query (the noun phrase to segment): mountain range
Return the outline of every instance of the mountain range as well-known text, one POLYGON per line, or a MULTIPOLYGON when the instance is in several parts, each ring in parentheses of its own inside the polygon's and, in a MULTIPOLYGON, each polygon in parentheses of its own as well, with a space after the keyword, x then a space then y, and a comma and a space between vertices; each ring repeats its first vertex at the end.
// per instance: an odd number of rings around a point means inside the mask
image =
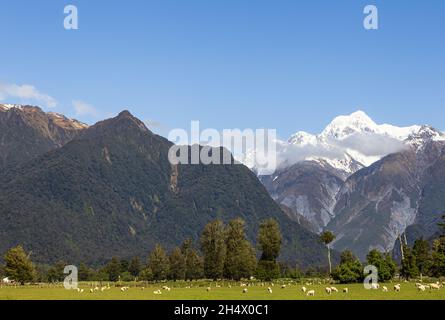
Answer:
POLYGON ((326 265, 326 251, 316 235, 286 213, 273 200, 253 172, 241 164, 215 165, 170 165, 168 153, 172 143, 150 131, 142 122, 127 111, 91 126, 55 113, 47 113, 34 106, 0 105, 0 238, 0 254, 20 243, 31 252, 34 260, 41 263, 53 263, 61 260, 74 263, 102 264, 114 256, 128 258, 137 255, 145 258, 157 242, 170 249, 178 245, 186 238, 197 240, 205 224, 216 218, 226 221, 241 216, 246 222, 248 239, 255 243, 259 225, 264 219, 273 218, 279 222, 283 236, 282 261, 292 261, 302 267, 326 265))
POLYGON ((278 170, 272 175, 259 177, 271 195, 279 204, 288 208, 288 215, 298 222, 303 216, 312 226, 313 230, 320 232, 327 229, 333 231, 337 237, 333 245, 339 251, 349 249, 363 259, 369 250, 375 248, 381 251, 391 251, 399 235, 406 232, 411 240, 417 237, 431 237, 437 230, 437 223, 445 209, 445 198, 440 196, 445 192, 445 186, 439 182, 444 172, 443 154, 445 143, 445 135, 433 127, 416 125, 408 127, 398 127, 388 124, 378 125, 361 110, 350 115, 337 117, 318 136, 299 131, 286 141, 278 141, 278 170))
POLYGON ((227 221, 235 217, 246 219, 248 239, 255 243, 260 221, 273 217, 280 223, 284 239, 281 260, 296 262, 300 267, 325 266, 325 247, 319 242, 317 233, 329 229, 337 235, 333 248, 338 251, 349 249, 363 259, 371 248, 391 252, 400 234, 405 234, 410 244, 418 237, 429 239, 438 232, 437 224, 445 210, 445 136, 441 131, 426 125, 399 127, 387 124, 378 125, 362 111, 336 118, 318 135, 298 131, 286 141, 278 141, 278 170, 272 175, 264 176, 236 162, 230 165, 171 165, 167 157, 172 142, 151 132, 142 122, 125 110, 116 117, 90 126, 56 113, 46 112, 35 106, 0 105, 0 243, 0 254, 16 244, 23 244, 39 263, 53 263, 59 260, 100 264, 114 256, 129 257, 135 255, 146 256, 157 242, 170 249, 188 237, 197 240, 205 224, 216 218, 227 221))

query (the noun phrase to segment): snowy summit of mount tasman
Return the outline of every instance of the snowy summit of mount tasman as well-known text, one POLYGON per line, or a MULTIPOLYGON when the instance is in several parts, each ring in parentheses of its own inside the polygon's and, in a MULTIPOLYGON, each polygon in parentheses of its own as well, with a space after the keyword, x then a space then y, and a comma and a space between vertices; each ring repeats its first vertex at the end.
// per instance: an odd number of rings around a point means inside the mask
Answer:
POLYGON ((364 111, 357 111, 349 115, 336 117, 320 134, 316 135, 301 131, 294 134, 286 141, 278 141, 277 151, 278 169, 282 169, 302 161, 315 161, 322 165, 327 165, 343 172, 346 177, 362 168, 367 167, 389 154, 403 150, 411 145, 417 147, 427 139, 438 141, 445 140, 445 134, 429 126, 414 125, 407 127, 399 127, 388 124, 376 124, 364 111))

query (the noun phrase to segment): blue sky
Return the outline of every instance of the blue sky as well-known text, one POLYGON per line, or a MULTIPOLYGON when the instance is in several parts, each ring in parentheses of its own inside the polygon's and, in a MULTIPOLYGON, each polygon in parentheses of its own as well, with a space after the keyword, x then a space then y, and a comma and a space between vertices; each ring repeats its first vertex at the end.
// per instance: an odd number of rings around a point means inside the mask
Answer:
MULTIPOLYGON (((171 128, 189 128, 191 120, 200 120, 202 128, 276 128, 281 138, 299 130, 317 133, 335 116, 363 109, 377 122, 404 125, 427 123, 445 130, 445 2, 441 0, 381 1, 341 0, 337 1, 257 0, 179 0, 77 1, 47 0, 43 1, 15 0, 0 0, 0 35, 3 43, 0 52, 0 85, 11 86, 33 85, 37 91, 57 99, 57 105, 51 109, 90 123, 127 109, 142 120, 150 120, 157 131, 164 134, 171 128), (379 10, 380 28, 374 32, 363 29, 363 8, 368 4, 376 4, 379 10), (63 27, 63 7, 74 3, 79 9, 79 31, 66 31, 63 27), (83 112, 77 115, 72 101, 82 102, 83 112), (85 103, 95 109, 85 108, 85 103)), ((28 102, 9 95, 4 102, 28 102)))

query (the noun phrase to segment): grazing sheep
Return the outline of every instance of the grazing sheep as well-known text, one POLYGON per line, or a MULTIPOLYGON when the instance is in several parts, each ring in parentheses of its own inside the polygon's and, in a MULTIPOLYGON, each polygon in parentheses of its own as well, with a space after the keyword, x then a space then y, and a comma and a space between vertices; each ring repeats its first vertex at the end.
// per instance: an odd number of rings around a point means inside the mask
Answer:
POLYGON ((307 292, 307 288, 306 287, 302 287, 301 290, 304 294, 305 293, 307 292))
POLYGON ((206 291, 209 292, 211 291, 211 288, 209 287, 207 287, 206 291))
POLYGON ((94 290, 95 291, 99 291, 99 287, 95 287, 94 290))
POLYGON ((396 284, 395 286, 394 284, 394 291, 399 292, 401 291, 401 285, 400 284, 396 284))
POLYGON ((307 292, 307 296, 315 296, 315 290, 311 290, 307 292))
POLYGON ((231 288, 233 287, 230 285, 228 285, 229 290, 231 288))
POLYGON ((388 288, 385 286, 384 285, 382 291, 384 292, 388 292, 388 288))
POLYGON ((424 292, 426 289, 424 285, 421 285, 417 287, 418 291, 424 292))
POLYGON ((349 293, 349 289, 348 288, 344 288, 343 291, 343 293, 349 293))
POLYGON ((325 289, 325 290, 327 294, 331 294, 332 293, 332 289, 328 287, 326 288, 325 289))
POLYGON ((243 294, 247 293, 248 291, 248 289, 246 288, 243 289, 243 294))
POLYGON ((90 289, 90 293, 93 293, 95 291, 92 289, 90 289))
POLYGON ((332 287, 330 288, 332 292, 334 292, 338 293, 339 292, 337 288, 336 287, 332 287))
POLYGON ((372 283, 371 285, 371 289, 374 290, 378 290, 380 287, 381 286, 377 283, 372 283))
POLYGON ((281 288, 284 289, 286 288, 286 285, 282 285, 281 288))
POLYGON ((272 290, 269 286, 267 290, 269 294, 272 294, 272 290))
POLYGON ((162 294, 161 290, 157 290, 153 292, 155 295, 162 295, 162 294))
POLYGON ((432 291, 433 290, 438 290, 440 289, 440 285, 436 283, 433 283, 429 285, 432 291))

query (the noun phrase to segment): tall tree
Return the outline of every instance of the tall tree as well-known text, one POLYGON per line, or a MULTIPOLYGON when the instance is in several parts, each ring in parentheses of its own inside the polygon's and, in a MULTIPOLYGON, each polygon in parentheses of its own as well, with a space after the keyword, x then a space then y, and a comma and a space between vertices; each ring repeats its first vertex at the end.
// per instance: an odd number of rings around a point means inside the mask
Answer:
POLYGON ((181 246, 181 251, 185 259, 186 266, 185 279, 188 280, 195 280, 200 279, 204 276, 203 261, 202 257, 199 254, 196 249, 193 248, 193 244, 191 239, 186 239, 181 246))
POLYGON ((138 256, 136 256, 132 258, 128 267, 128 270, 133 277, 138 277, 141 271, 141 264, 140 260, 138 256))
POLYGON ((266 220, 261 223, 258 236, 258 241, 261 252, 262 250, 261 260, 274 261, 278 258, 280 253, 282 241, 282 237, 279 225, 276 220, 271 218, 266 220))
POLYGON ((400 272, 402 276, 403 277, 408 280, 409 280, 418 276, 419 274, 419 270, 416 263, 416 258, 414 254, 413 255, 413 251, 409 246, 405 245, 403 246, 404 254, 404 258, 402 261, 401 269, 400 272))
POLYGON ((170 279, 175 280, 184 280, 186 275, 186 260, 180 248, 175 248, 171 253, 169 257, 170 265, 170 270, 169 274, 170 279))
POLYGON ((148 265, 152 273, 153 279, 158 281, 167 279, 169 270, 169 260, 167 255, 165 251, 161 245, 157 244, 149 257, 148 265))
POLYGON ((253 275, 256 267, 256 256, 254 248, 246 238, 245 231, 245 224, 244 220, 238 218, 228 222, 226 245, 227 251, 225 263, 225 276, 230 279, 240 280, 242 278, 247 278, 253 275))
POLYGON ((225 227, 221 220, 216 220, 206 225, 203 232, 201 236, 201 249, 204 255, 204 273, 207 278, 216 280, 223 277, 225 257, 226 257, 226 247, 225 240, 226 236, 225 227))
POLYGON ((11 249, 5 254, 4 259, 5 264, 4 271, 5 275, 15 281, 23 285, 27 282, 31 282, 35 279, 36 275, 36 270, 29 256, 25 251, 22 246, 18 246, 11 249))
POLYGON ((93 272, 84 262, 80 263, 78 270, 78 280, 81 281, 89 281, 92 276, 93 272))
POLYGON ((104 271, 108 276, 108 280, 114 282, 118 281, 120 279, 121 271, 121 262, 118 257, 113 257, 109 263, 105 266, 104 271))
POLYGON ((440 277, 445 276, 445 237, 439 237, 441 238, 435 240, 433 243, 432 257, 431 274, 435 277, 440 277))
POLYGON ((413 255, 415 256, 416 262, 417 267, 420 273, 421 277, 429 272, 429 270, 431 266, 431 254, 430 245, 428 241, 423 239, 417 239, 414 244, 413 247, 413 255))
POLYGON ((258 264, 257 273, 257 277, 264 280, 270 280, 279 277, 280 273, 279 266, 276 261, 279 256, 281 248, 282 241, 282 237, 280 229, 278 222, 274 219, 267 219, 261 223, 259 228, 258 239, 259 247, 262 252, 260 260, 258 264))
POLYGON ((330 245, 335 239, 335 235, 330 231, 324 231, 320 236, 320 240, 326 245, 328 254, 329 273, 332 274, 332 269, 331 254, 330 245))

